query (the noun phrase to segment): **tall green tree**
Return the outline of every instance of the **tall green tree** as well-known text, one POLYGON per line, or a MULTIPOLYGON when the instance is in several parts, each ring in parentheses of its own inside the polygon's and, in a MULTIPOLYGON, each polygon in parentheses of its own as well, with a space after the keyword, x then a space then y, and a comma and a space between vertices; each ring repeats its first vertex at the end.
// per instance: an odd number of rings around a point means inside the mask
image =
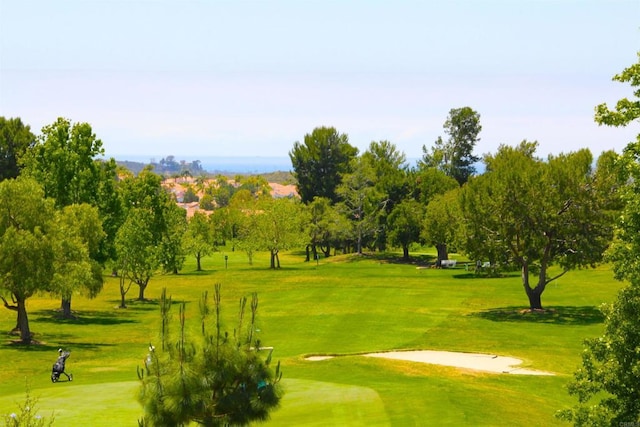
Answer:
MULTIPOLYGON (((59 292, 63 283, 74 284, 93 279, 88 244, 79 237, 84 231, 75 230, 71 232, 63 225, 70 222, 65 213, 55 209, 53 200, 44 197, 44 191, 36 181, 22 176, 17 178, 0 182, 0 292, 10 295, 13 305, 7 302, 6 298, 2 297, 5 306, 17 312, 17 326, 22 343, 31 343, 31 333, 26 308, 26 300, 38 292, 59 292)), ((86 235, 98 235, 100 230, 95 223, 91 227, 88 222, 82 224, 80 228, 86 225, 92 229, 86 230, 86 235)))
POLYGON ((36 145, 28 152, 24 159, 25 173, 34 178, 43 186, 46 196, 54 199, 58 208, 77 203, 88 203, 97 206, 97 199, 101 180, 100 165, 96 158, 104 154, 102 143, 97 137, 88 123, 71 123, 69 119, 59 118, 52 124, 44 127, 36 145))
MULTIPOLYGON (((613 267, 616 279, 637 283, 640 287, 640 266, 636 261, 640 251, 640 240, 636 234, 640 229, 640 219, 637 215, 640 211, 640 133, 635 141, 628 144, 618 162, 618 166, 623 172, 623 176, 626 185, 620 189, 620 195, 624 206, 621 217, 617 225, 613 242, 609 250, 608 256, 614 262, 613 267)), ((637 99, 631 102, 625 98, 618 103, 615 111, 609 111, 604 104, 598 106, 596 112, 596 121, 601 124, 621 126, 640 119, 640 89, 636 89, 634 93, 637 99)), ((614 76, 614 80, 625 82, 629 81, 634 88, 640 87, 640 53, 638 53, 639 62, 624 70, 622 74, 614 76)))
POLYGON ((232 250, 239 249, 246 252, 250 266, 253 262, 253 255, 261 246, 261 238, 257 230, 259 226, 258 221, 258 216, 262 211, 259 205, 260 200, 256 199, 246 188, 235 193, 227 207, 214 212, 211 219, 221 231, 225 239, 231 239, 232 250))
POLYGON ((314 259, 318 259, 318 249, 322 252, 325 257, 331 256, 331 247, 339 245, 342 238, 342 234, 345 229, 349 227, 349 223, 343 218, 334 205, 331 205, 330 200, 322 197, 317 197, 308 205, 309 221, 308 226, 309 242, 307 249, 307 261, 311 261, 311 253, 314 259))
POLYGON ((167 273, 177 274, 182 268, 186 258, 186 254, 183 241, 188 228, 188 224, 186 216, 186 210, 178 206, 174 202, 166 205, 164 212, 164 219, 165 229, 161 238, 161 264, 164 272, 167 273))
POLYGON ((206 256, 211 254, 215 248, 212 224, 206 214, 197 210, 188 221, 188 227, 183 242, 184 247, 187 252, 195 256, 197 264, 197 271, 202 271, 201 263, 202 257, 206 256))
POLYGON ((19 175, 22 168, 21 163, 23 156, 36 144, 36 137, 31 131, 29 126, 22 123, 21 118, 10 118, 0 117, 0 181, 11 178, 15 178, 19 175))
POLYGON ((408 175, 408 179, 410 183, 411 193, 413 198, 424 205, 426 205, 437 195, 441 195, 449 191, 459 187, 458 182, 438 168, 423 165, 411 170, 408 175))
POLYGON ((303 206, 297 199, 289 198, 265 198, 258 205, 259 209, 255 214, 250 216, 256 220, 256 224, 250 234, 255 234, 259 249, 268 250, 270 254, 270 269, 280 269, 279 251, 303 247, 306 243, 306 237, 304 231, 304 225, 308 223, 307 213, 303 206))
MULTIPOLYGON (((102 142, 94 133, 89 123, 74 123, 64 118, 58 118, 55 122, 43 128, 37 142, 23 157, 24 168, 23 173, 37 180, 44 187, 45 196, 54 199, 57 208, 61 209, 67 206, 84 203, 97 207, 105 226, 106 237, 98 250, 90 253, 94 260, 103 264, 114 254, 113 242, 117 228, 122 221, 122 214, 116 191, 116 162, 112 159, 105 161, 100 158, 104 153, 102 142)), ((64 293, 61 303, 61 308, 66 317, 70 316, 71 300, 66 300, 64 295, 70 295, 74 293, 64 293)))
POLYGON ((257 294, 252 294, 250 301, 247 297, 241 298, 237 324, 232 331, 225 330, 222 320, 222 310, 220 285, 216 285, 212 303, 207 293, 204 293, 199 303, 200 312, 198 328, 190 328, 187 321, 186 304, 182 303, 177 317, 171 313, 172 302, 164 290, 160 301, 161 317, 161 343, 156 347, 151 343, 144 367, 137 372, 141 381, 139 400, 145 410, 140 426, 186 426, 194 423, 205 426, 238 426, 267 420, 271 412, 278 407, 282 395, 280 366, 271 369, 272 349, 268 351, 262 346, 257 325, 258 299, 257 294))
POLYGON ((422 205, 413 199, 406 199, 396 205, 389 215, 388 222, 389 231, 388 235, 392 244, 402 247, 403 251, 403 260, 409 261, 409 248, 411 244, 419 241, 424 211, 422 205))
POLYGON ((161 265, 161 249, 155 242, 153 226, 153 213, 143 208, 134 208, 129 211, 125 221, 118 231, 115 242, 117 256, 116 265, 121 278, 121 309, 126 307, 125 297, 131 283, 135 283, 139 287, 138 301, 145 301, 144 293, 151 278, 161 265))
POLYGON ((437 254, 437 265, 440 266, 442 261, 448 259, 449 249, 451 243, 455 242, 457 238, 457 233, 460 227, 460 211, 458 199, 460 188, 456 188, 446 193, 436 195, 426 207, 425 215, 424 215, 420 234, 422 239, 436 248, 437 254))
MULTIPOLYGON (((607 257, 613 264, 614 275, 616 279, 628 282, 628 286, 621 289, 614 303, 604 308, 605 326, 603 336, 586 340, 582 358, 582 366, 575 372, 573 381, 569 385, 569 393, 577 397, 578 402, 574 407, 559 412, 559 416, 580 426, 640 424, 640 335, 640 267, 639 262, 640 248, 640 134, 634 142, 629 143, 617 163, 625 178, 625 185, 619 191, 624 206, 616 227, 613 242, 607 253, 607 257)), ((634 91, 635 99, 621 99, 612 111, 606 104, 597 105, 595 119, 600 125, 625 126, 640 119, 640 53, 637 62, 614 77, 615 81, 630 83, 634 91)))
POLYGON ((448 244, 450 244, 454 229, 446 230, 447 223, 451 223, 452 219, 448 199, 442 196, 460 188, 459 183, 452 177, 436 166, 429 166, 420 161, 418 167, 411 170, 408 176, 412 197, 425 207, 427 216, 422 224, 421 239, 431 243, 437 249, 437 264, 448 258, 448 244), (428 206, 433 202, 437 203, 433 206, 428 206))
POLYGON ((325 197, 335 203, 339 200, 335 190, 340 183, 342 175, 350 171, 350 163, 358 154, 358 149, 349 144, 348 135, 339 133, 334 127, 320 127, 314 129, 311 134, 306 134, 303 143, 295 142, 293 148, 289 153, 293 168, 293 173, 297 181, 297 189, 303 203, 309 203, 316 197, 325 197))
POLYGON ((84 203, 80 204, 69 205, 58 211, 56 227, 56 232, 65 237, 56 241, 62 245, 56 250, 55 281, 52 291, 62 297, 62 316, 66 318, 74 317, 71 311, 71 301, 73 293, 80 293, 92 298, 98 295, 103 286, 102 267, 96 259, 100 249, 100 245, 105 236, 97 208, 84 203), (71 237, 76 238, 70 246, 69 242, 71 237))
POLYGON ((545 162, 533 156, 538 143, 525 142, 516 147, 501 146, 496 154, 485 156, 487 172, 471 180, 462 189, 460 203, 465 230, 463 249, 475 260, 489 258, 492 263, 500 262, 515 265, 521 270, 522 285, 527 295, 531 309, 536 310, 542 309, 541 296, 549 283, 575 268, 592 266, 599 261, 611 238, 611 226, 595 193, 593 185, 592 156, 587 149, 564 155, 550 156, 545 162), (550 276, 549 269, 554 265, 560 266, 560 273, 550 276))
POLYGON ((20 179, 14 180, 7 180, 0 182, 0 288, 11 295, 14 305, 10 305, 4 300, 6 307, 17 311, 17 327, 22 343, 31 343, 31 335, 26 308, 26 300, 38 292, 48 291, 54 274, 54 249, 49 234, 53 228, 52 220, 55 216, 53 200, 44 198, 44 191, 34 180, 20 179))
POLYGON ((358 254, 362 254, 364 244, 372 238, 377 228, 377 213, 383 208, 385 199, 375 186, 376 176, 370 164, 359 157, 352 161, 351 172, 344 175, 341 183, 336 190, 342 201, 338 204, 338 208, 351 222, 352 226, 350 231, 358 254))
POLYGON ((122 180, 119 186, 119 191, 124 212, 128 212, 133 209, 142 209, 147 211, 149 215, 148 229, 151 234, 150 243, 157 248, 160 265, 166 272, 174 272, 181 267, 184 260, 181 240, 186 228, 186 215, 183 209, 177 207, 175 201, 167 190, 162 185, 162 177, 154 173, 151 168, 145 168, 136 177, 130 176, 122 180))
POLYGON ((480 122, 480 115, 470 107, 452 108, 443 126, 448 137, 445 141, 439 136, 430 152, 423 145, 423 156, 422 161, 425 165, 438 167, 448 175, 454 178, 461 186, 476 172, 474 164, 481 159, 472 153, 480 138, 478 136, 482 129, 480 122))
POLYGON ((405 154, 399 151, 395 145, 388 141, 384 140, 371 142, 368 148, 361 156, 363 161, 369 164, 376 178, 374 186, 382 199, 382 209, 378 210, 377 220, 378 224, 376 228, 375 237, 375 244, 379 250, 385 250, 386 248, 388 229, 388 217, 396 205, 401 202, 409 196, 409 188, 407 178, 408 168, 405 154))
POLYGON ((119 184, 120 177, 126 176, 113 158, 102 161, 98 161, 99 168, 99 184, 97 190, 97 199, 95 203, 85 202, 97 207, 102 223, 102 227, 105 233, 104 239, 101 240, 98 252, 94 258, 102 265, 116 259, 115 248, 115 240, 116 234, 119 228, 124 221, 126 213, 123 208, 120 193, 119 184))

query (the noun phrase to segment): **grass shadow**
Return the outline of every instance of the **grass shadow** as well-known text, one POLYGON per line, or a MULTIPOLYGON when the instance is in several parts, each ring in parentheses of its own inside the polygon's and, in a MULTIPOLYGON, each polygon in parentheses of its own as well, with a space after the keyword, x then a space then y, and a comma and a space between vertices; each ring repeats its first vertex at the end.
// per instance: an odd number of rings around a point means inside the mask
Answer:
MULTIPOLYGON (((292 250, 288 253, 291 255, 304 258, 306 257, 307 253, 305 250, 292 250)), ((318 250, 317 253, 324 257, 324 256, 320 250, 318 250)), ((312 258, 312 252, 310 251, 309 253, 312 258)))
POLYGON ((60 312, 56 310, 40 310, 33 313, 38 316, 33 319, 38 322, 72 325, 111 325, 135 323, 140 323, 136 320, 127 318, 129 315, 123 311, 119 312, 99 311, 74 311, 74 318, 65 318, 60 316, 60 312))
POLYGON ((70 335, 64 334, 48 335, 46 336, 47 340, 41 342, 36 339, 37 335, 34 338, 35 342, 30 344, 25 344, 15 340, 10 340, 0 345, 0 349, 16 349, 28 352, 48 352, 57 353, 59 348, 71 349, 78 350, 76 349, 94 350, 102 348, 114 347, 116 344, 94 343, 86 343, 69 341, 70 335))
MULTIPOLYGON (((146 299, 142 301, 136 299, 134 300, 129 300, 125 303, 127 304, 125 308, 122 308, 119 306, 121 302, 120 300, 109 300, 108 302, 114 306, 115 313, 125 313, 142 312, 155 311, 159 310, 159 299, 146 299)), ((171 304, 172 306, 180 304, 184 302, 189 305, 190 301, 174 300, 172 297, 171 304)))
POLYGON ((417 255, 410 255, 408 260, 404 259, 402 255, 393 253, 365 252, 361 254, 354 253, 349 255, 344 261, 347 262, 356 262, 374 260, 381 263, 396 264, 422 266, 430 266, 435 262, 436 257, 432 255, 421 254, 417 255))
POLYGON ((221 268, 207 269, 203 269, 199 271, 197 270, 181 271, 176 275, 169 273, 162 276, 169 277, 180 277, 203 276, 210 276, 221 271, 221 268))
POLYGON ((604 316, 600 310, 594 306, 559 306, 549 307, 542 311, 531 311, 526 308, 513 306, 507 307, 495 308, 469 314, 472 316, 496 322, 533 323, 542 323, 564 325, 588 325, 602 323, 604 322, 604 316))
POLYGON ((61 341, 58 348, 69 349, 73 351, 84 350, 94 350, 106 348, 115 347, 116 344, 107 343, 103 343, 69 342, 61 341))
MULTIPOLYGON (((521 275, 517 272, 505 272, 498 275, 477 274, 473 271, 464 270, 464 272, 461 271, 459 274, 454 274, 452 277, 456 279, 501 279, 516 278, 521 275)), ((465 267, 456 267, 456 269, 462 269, 465 267)))
MULTIPOLYGON (((6 341, 4 341, 0 344, 0 348, 22 350, 30 352, 56 352, 60 348, 60 344, 50 344, 50 342, 54 342, 56 340, 52 340, 50 335, 44 335, 36 333, 32 333, 32 343, 27 344, 20 341, 18 336, 7 334, 6 341), (46 341, 40 341, 41 338, 46 338, 46 341)), ((61 334, 57 336, 62 336, 66 339, 68 339, 72 336, 68 334, 61 334)))

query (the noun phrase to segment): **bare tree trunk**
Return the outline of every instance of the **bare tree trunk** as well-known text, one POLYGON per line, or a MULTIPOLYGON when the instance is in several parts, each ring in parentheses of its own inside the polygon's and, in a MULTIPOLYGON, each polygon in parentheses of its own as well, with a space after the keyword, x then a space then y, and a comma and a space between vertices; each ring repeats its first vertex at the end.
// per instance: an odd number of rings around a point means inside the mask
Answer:
POLYGON ((403 260, 405 261, 409 261, 409 248, 407 244, 403 245, 403 260))
POLYGON ((269 252, 271 253, 270 262, 270 268, 273 269, 279 269, 280 267, 278 252, 280 252, 276 249, 273 249, 269 252))
POLYGON ((323 253, 325 257, 329 257, 331 254, 331 246, 332 245, 328 244, 325 246, 320 245, 320 248, 323 253))
POLYGON ((201 271, 201 255, 199 251, 196 255, 197 267, 197 271, 201 271))
POLYGON ((447 244, 445 243, 439 243, 435 245, 437 252, 437 266, 441 265, 441 261, 449 259, 448 258, 448 253, 447 244))
POLYGON ((65 319, 69 319, 73 317, 73 316, 71 312, 71 297, 66 298, 64 296, 61 300, 61 307, 62 317, 65 319))
POLYGON ((18 315, 18 325, 20 329, 20 334, 22 344, 31 344, 31 334, 26 310, 25 299, 21 298, 16 298, 18 315))
POLYGON ((129 282, 129 286, 125 285, 126 278, 124 274, 119 278, 119 284, 121 299, 121 303, 119 308, 126 308, 126 300, 125 298, 127 293, 130 288, 131 284, 131 282, 129 282))
POLYGON ((138 301, 144 301, 145 299, 144 294, 147 284, 142 284, 138 283, 139 288, 139 292, 138 301))
POLYGON ((535 288, 531 288, 529 280, 529 275, 528 262, 524 261, 522 265, 522 273, 521 271, 523 286, 528 297, 531 310, 543 310, 541 303, 541 296, 546 286, 546 266, 542 265, 539 277, 537 286, 535 288))
POLYGON ((541 304, 541 293, 536 287, 535 289, 531 289, 528 295, 530 307, 531 310, 543 310, 543 308, 541 304))

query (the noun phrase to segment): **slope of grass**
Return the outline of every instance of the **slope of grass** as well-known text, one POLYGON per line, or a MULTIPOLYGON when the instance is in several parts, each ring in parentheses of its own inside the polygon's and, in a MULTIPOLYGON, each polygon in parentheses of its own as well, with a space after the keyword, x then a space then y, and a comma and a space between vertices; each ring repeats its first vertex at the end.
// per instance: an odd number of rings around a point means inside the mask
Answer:
MULTIPOLYGON (((106 277, 105 290, 94 300, 76 296, 72 303, 78 319, 63 321, 57 319, 58 300, 43 295, 27 301, 31 326, 42 345, 26 347, 12 344, 7 334, 0 344, 4 370, 0 371, 0 414, 12 412, 24 395, 25 379, 29 381, 34 396, 39 396, 43 416, 53 409, 58 415, 56 425, 79 426, 92 419, 92 425, 134 425, 141 412, 136 400, 136 367, 142 364, 149 342, 156 342, 159 316, 156 300, 164 286, 176 301, 187 301, 190 317, 197 319, 197 300, 204 291, 212 292, 215 283, 222 283, 223 315, 229 330, 233 328, 239 298, 258 291, 260 340, 275 349, 274 357, 282 361, 286 393, 280 409, 273 414, 273 425, 555 425, 554 411, 572 403, 564 386, 580 361, 583 339, 601 334, 603 320, 596 307, 612 300, 620 285, 612 280, 608 267, 572 272, 547 288, 542 303, 553 311, 543 314, 522 314, 528 304, 517 275, 495 278, 476 277, 463 269, 423 269, 378 256, 339 256, 305 264, 301 253, 282 254, 282 270, 269 271, 267 254, 258 254, 251 266, 243 253, 229 251, 204 259, 205 272, 195 272, 195 262, 190 258, 181 275, 154 276, 147 291, 148 302, 130 301, 128 309, 116 309, 119 299, 117 278, 106 277), (525 366, 559 373, 554 377, 527 377, 488 374, 415 363, 363 358, 356 354, 392 349, 433 349, 494 353, 522 358, 525 366), (49 377, 59 346, 72 350, 66 370, 74 374, 74 382, 51 384, 49 377), (304 360, 308 354, 336 354, 345 356, 319 362, 304 360), (229 256, 226 269, 223 255, 229 256)), ((0 309, 0 331, 9 331, 15 324, 15 312, 0 309)))

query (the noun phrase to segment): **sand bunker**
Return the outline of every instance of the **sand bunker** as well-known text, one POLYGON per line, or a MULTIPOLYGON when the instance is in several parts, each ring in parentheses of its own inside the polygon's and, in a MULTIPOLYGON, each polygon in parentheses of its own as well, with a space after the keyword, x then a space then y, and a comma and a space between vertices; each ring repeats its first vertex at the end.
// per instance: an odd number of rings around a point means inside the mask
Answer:
MULTIPOLYGON (((522 360, 516 358, 486 354, 442 351, 418 350, 420 351, 398 351, 362 354, 362 356, 371 357, 385 358, 441 365, 496 373, 501 373, 525 375, 556 375, 554 373, 516 367, 522 363, 522 360)), ((330 358, 333 356, 311 356, 306 359, 316 361, 330 358)))
POLYGON ((305 358, 307 359, 305 360, 314 361, 319 361, 333 358, 334 356, 310 356, 305 358))

